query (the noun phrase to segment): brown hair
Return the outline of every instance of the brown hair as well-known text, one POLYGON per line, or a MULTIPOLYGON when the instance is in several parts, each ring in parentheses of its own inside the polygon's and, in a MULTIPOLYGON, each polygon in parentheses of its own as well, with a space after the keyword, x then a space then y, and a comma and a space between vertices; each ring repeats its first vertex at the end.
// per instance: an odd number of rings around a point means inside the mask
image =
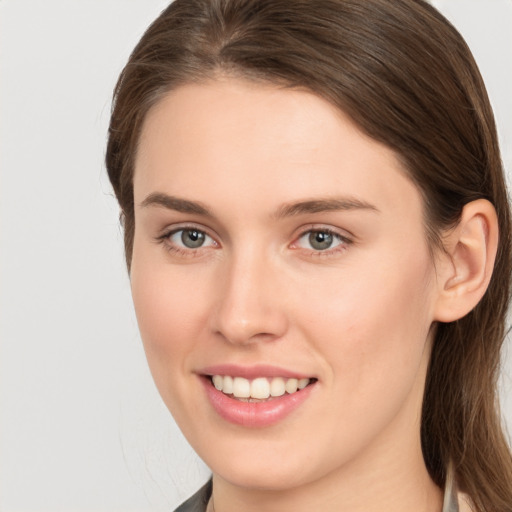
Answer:
POLYGON ((470 496, 476 511, 512 512, 512 457, 500 423, 496 386, 511 281, 511 219, 493 115, 479 71, 464 40, 449 22, 424 0, 176 0, 158 17, 135 48, 120 77, 115 92, 106 159, 108 172, 122 211, 125 233, 126 261, 130 267, 134 232, 133 173, 139 135, 147 112, 166 92, 184 83, 207 81, 221 74, 292 87, 305 88, 321 96, 349 115, 368 135, 394 149, 423 195, 427 233, 432 247, 441 245, 440 231, 457 223, 464 204, 481 197, 490 200, 496 208, 501 233, 494 273, 484 298, 471 313, 454 323, 438 324, 426 383, 421 432, 425 462, 435 483, 444 485, 447 464, 452 460, 460 488, 470 496))

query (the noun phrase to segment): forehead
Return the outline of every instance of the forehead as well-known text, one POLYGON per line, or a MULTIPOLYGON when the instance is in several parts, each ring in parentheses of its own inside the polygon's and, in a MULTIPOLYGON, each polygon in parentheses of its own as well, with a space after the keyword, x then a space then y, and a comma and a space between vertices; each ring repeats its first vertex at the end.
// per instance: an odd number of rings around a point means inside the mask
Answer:
POLYGON ((247 206, 255 201, 262 205, 310 197, 346 194, 392 208, 399 205, 418 208, 421 202, 418 191, 409 179, 393 151, 365 135, 347 116, 317 95, 301 90, 287 89, 235 80, 225 80, 201 84, 184 85, 168 93, 147 115, 141 135, 134 176, 135 201, 140 203, 146 195, 159 191, 207 202, 235 194, 240 204, 247 206))

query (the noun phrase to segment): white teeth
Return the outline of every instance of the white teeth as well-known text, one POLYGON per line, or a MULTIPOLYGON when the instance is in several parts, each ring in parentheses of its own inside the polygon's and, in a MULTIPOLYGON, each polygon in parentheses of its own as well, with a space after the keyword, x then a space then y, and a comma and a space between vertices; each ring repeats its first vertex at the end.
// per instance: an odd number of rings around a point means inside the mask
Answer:
POLYGON ((303 389, 310 383, 310 379, 306 378, 300 379, 291 378, 287 379, 280 377, 269 378, 263 377, 257 378, 251 381, 241 377, 214 375, 211 380, 216 389, 226 394, 231 395, 237 398, 251 398, 263 400, 273 397, 279 397, 286 393, 291 394, 303 389))
POLYGON ((310 380, 311 379, 305 378, 298 380, 298 388, 299 390, 303 389, 309 384, 310 380))
POLYGON ((286 392, 290 394, 296 392, 298 388, 298 380, 296 379, 288 379, 285 384, 285 386, 286 392))
POLYGON ((253 380, 251 384, 251 397, 259 399, 265 399, 269 398, 270 394, 270 386, 269 381, 265 378, 258 378, 253 380))
POLYGON ((233 392, 233 378, 230 376, 224 376, 223 381, 223 386, 221 390, 225 393, 228 394, 232 394, 233 392))
POLYGON ((232 393, 235 397, 240 398, 249 398, 251 395, 251 386, 249 380, 239 377, 235 377, 233 380, 233 389, 232 393))
POLYGON ((219 375, 215 375, 212 379, 214 385, 216 389, 222 391, 223 389, 223 377, 219 375))
POLYGON ((274 378, 273 378, 270 384, 270 395, 274 397, 278 397, 284 395, 286 390, 285 389, 285 382, 283 378, 278 377, 274 378))

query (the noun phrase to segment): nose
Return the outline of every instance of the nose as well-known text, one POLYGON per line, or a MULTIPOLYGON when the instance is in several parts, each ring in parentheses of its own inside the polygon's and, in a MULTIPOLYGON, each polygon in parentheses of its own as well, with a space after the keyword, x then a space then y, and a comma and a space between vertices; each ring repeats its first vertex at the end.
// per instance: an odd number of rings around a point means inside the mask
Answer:
POLYGON ((278 269, 274 268, 267 258, 259 256, 254 252, 250 254, 246 252, 227 261, 219 278, 220 283, 218 292, 216 296, 211 318, 211 327, 214 333, 219 335, 230 344, 245 345, 264 340, 269 341, 278 339, 283 336, 287 329, 288 323, 285 307, 286 301, 285 293, 279 287, 280 278, 278 269))

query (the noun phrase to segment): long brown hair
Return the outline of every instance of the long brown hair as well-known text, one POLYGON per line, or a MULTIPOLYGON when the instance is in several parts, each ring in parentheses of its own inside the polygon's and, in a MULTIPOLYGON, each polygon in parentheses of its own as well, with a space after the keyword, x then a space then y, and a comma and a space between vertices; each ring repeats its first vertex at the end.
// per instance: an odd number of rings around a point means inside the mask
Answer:
POLYGON ((493 276, 485 296, 473 311, 459 321, 437 325, 424 396, 421 435, 425 461, 432 478, 440 487, 445 483, 447 463, 452 460, 460 488, 469 495, 477 512, 512 512, 512 457, 500 423, 496 386, 511 280, 511 219, 493 115, 479 71, 465 42, 451 24, 424 0, 175 0, 149 28, 131 55, 115 89, 106 160, 108 172, 122 211, 125 231, 126 262, 130 268, 134 232, 133 177, 135 156, 141 128, 148 110, 168 91, 184 83, 208 81, 220 74, 291 87, 305 88, 321 96, 349 115, 368 135, 394 149, 423 196, 426 232, 432 247, 441 246, 439 232, 458 222, 464 204, 481 197, 490 200, 496 208, 501 235, 493 276))

